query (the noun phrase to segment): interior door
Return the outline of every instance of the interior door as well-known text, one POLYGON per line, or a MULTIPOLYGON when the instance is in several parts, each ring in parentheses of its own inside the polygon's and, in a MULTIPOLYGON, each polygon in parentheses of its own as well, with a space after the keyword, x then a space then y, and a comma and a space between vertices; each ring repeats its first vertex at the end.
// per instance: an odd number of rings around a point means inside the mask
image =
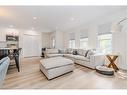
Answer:
POLYGON ((40 52, 39 47, 39 38, 38 40, 39 36, 38 38, 39 35, 26 35, 26 33, 23 37, 23 53, 24 57, 28 57, 39 56, 39 50, 40 52))

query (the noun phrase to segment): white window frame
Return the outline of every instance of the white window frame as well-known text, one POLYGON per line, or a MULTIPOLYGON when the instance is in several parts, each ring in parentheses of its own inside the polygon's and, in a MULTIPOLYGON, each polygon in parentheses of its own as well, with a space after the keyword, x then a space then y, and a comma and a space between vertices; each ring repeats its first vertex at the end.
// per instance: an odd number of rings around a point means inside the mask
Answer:
POLYGON ((111 53, 112 52, 112 38, 112 34, 104 34, 102 35, 98 35, 98 45, 100 49, 103 53, 111 53), (101 43, 103 42, 101 41, 107 41, 111 42, 111 43, 108 44, 111 44, 109 48, 109 46, 107 47, 102 47, 101 43), (106 38, 106 36, 107 36, 107 37, 106 38))
POLYGON ((83 49, 87 49, 88 47, 88 37, 86 38, 80 38, 80 48, 83 49), (84 45, 84 46, 83 47, 83 45, 84 45))
POLYGON ((69 48, 75 48, 76 47, 75 40, 76 39, 70 39, 69 42, 69 48))

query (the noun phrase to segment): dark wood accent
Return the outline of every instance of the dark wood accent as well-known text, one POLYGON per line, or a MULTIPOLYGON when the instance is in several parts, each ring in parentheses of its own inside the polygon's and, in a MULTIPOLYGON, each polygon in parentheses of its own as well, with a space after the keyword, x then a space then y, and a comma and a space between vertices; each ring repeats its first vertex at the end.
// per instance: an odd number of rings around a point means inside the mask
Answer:
POLYGON ((119 70, 115 63, 115 61, 118 57, 118 55, 106 55, 106 56, 110 62, 111 63, 107 66, 110 68, 113 68, 115 71, 116 72, 119 70))

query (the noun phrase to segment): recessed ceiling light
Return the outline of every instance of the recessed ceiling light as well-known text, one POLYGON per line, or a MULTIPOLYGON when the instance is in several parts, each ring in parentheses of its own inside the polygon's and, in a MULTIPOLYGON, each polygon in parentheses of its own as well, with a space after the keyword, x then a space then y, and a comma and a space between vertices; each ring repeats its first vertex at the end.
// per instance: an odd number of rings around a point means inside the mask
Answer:
POLYGON ((70 20, 73 21, 76 19, 73 17, 71 17, 70 20))
POLYGON ((13 28, 15 26, 13 25, 9 25, 10 28, 13 28))
POLYGON ((34 30, 34 27, 30 28, 33 30, 34 30))
POLYGON ((38 19, 36 18, 38 17, 33 17, 34 20, 38 19))

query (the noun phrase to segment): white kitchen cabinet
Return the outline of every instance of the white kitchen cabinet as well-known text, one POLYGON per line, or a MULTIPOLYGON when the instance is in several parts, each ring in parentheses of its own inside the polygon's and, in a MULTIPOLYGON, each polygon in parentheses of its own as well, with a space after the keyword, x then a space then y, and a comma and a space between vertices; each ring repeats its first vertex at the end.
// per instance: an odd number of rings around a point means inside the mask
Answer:
POLYGON ((5 32, 2 28, 2 31, 0 28, 0 42, 5 42, 6 40, 6 30, 5 32))

